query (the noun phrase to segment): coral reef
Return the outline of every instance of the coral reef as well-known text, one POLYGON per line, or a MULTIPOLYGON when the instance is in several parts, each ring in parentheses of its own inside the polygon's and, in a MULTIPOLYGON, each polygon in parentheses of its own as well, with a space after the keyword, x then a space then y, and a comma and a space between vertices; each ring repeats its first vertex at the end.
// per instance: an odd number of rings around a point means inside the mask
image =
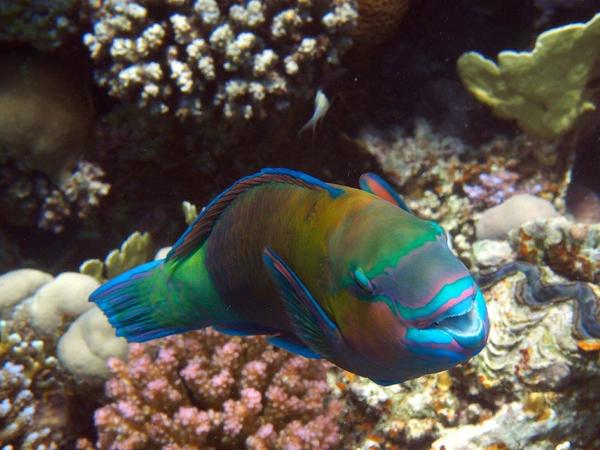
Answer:
POLYGON ((216 110, 227 121, 264 118, 266 114, 286 108, 294 97, 308 97, 323 71, 339 64, 341 55, 349 48, 352 42, 348 34, 356 26, 357 12, 352 0, 317 2, 310 0, 290 4, 267 0, 252 0, 243 4, 210 0, 157 2, 152 0, 125 3, 115 0, 99 3, 90 1, 91 17, 94 24, 93 32, 85 35, 84 40, 97 67, 95 80, 113 96, 126 100, 133 100, 141 106, 163 113, 169 112, 180 117, 205 117, 216 110))
POLYGON ((0 59, 3 69, 0 75, 0 208, 3 223, 20 227, 34 226, 57 233, 63 232, 68 224, 85 221, 99 205, 100 199, 108 194, 110 186, 103 181, 105 174, 102 169, 92 162, 79 161, 91 130, 92 110, 84 81, 69 70, 62 68, 57 61, 47 57, 22 55, 15 53, 1 53, 0 59))
MULTIPOLYGON (((504 202, 510 197, 519 193, 517 189, 516 185, 519 180, 519 175, 512 171, 500 169, 492 173, 481 173, 473 184, 465 184, 463 188, 464 191, 473 203, 489 206, 497 205, 504 202)), ((535 194, 535 190, 540 190, 541 186, 535 185, 530 193, 535 194)))
POLYGON ((34 269, 20 269, 11 271, 0 276, 0 317, 4 318, 12 313, 12 310, 15 305, 34 294, 38 289, 52 280, 52 276, 42 271, 34 269))
POLYGON ((106 393, 112 402, 96 411, 95 419, 99 434, 97 445, 101 449, 200 448, 300 449, 332 449, 341 441, 337 423, 342 404, 327 399, 328 387, 325 377, 326 364, 316 360, 308 360, 271 347, 260 337, 243 338, 225 336, 208 329, 170 337, 146 345, 131 344, 127 363, 113 358, 109 362, 113 377, 107 382, 106 393))
POLYGON ((65 221, 70 220, 85 221, 99 205, 101 198, 107 196, 111 185, 102 181, 105 174, 103 170, 95 164, 85 161, 79 161, 76 170, 63 181, 58 188, 53 189, 45 198, 41 210, 38 225, 41 229, 51 230, 55 233, 62 233, 65 229, 65 221))
POLYGON ((60 449, 69 436, 68 409, 68 395, 63 374, 58 368, 58 361, 43 340, 38 339, 26 328, 19 329, 9 320, 0 320, 0 358, 3 362, 0 368, 0 429, 0 443, 14 445, 10 448, 33 449, 37 448, 60 449))
POLYGON ((600 283, 600 224, 585 224, 572 222, 563 217, 547 219, 540 219, 526 224, 509 234, 509 239, 518 256, 518 258, 535 264, 545 264, 558 273, 571 279, 600 283))
POLYGON ((107 196, 110 190, 110 184, 103 181, 105 175, 103 170, 95 164, 85 161, 80 161, 75 171, 69 175, 65 174, 63 180, 56 185, 44 175, 40 173, 18 168, 14 163, 0 162, 0 209, 3 221, 8 224, 20 227, 36 226, 40 229, 50 231, 55 234, 59 234, 65 231, 68 225, 90 219, 97 210, 103 197, 107 196))
POLYGON ((554 145, 540 142, 521 135, 511 139, 499 137, 475 148, 458 138, 439 136, 426 121, 417 119, 412 137, 400 128, 384 131, 369 129, 363 130, 355 142, 376 158, 388 179, 394 183, 407 202, 409 207, 421 217, 437 221, 453 236, 454 246, 462 259, 471 260, 470 242, 474 240, 473 215, 511 195, 518 193, 535 193, 562 206, 558 200, 564 192, 568 162, 554 145), (483 188, 474 194, 474 187, 480 183, 482 179, 498 177, 502 182, 493 183, 493 188, 483 188), (499 173, 514 173, 507 181, 501 179, 499 173))
POLYGON ((520 128, 534 136, 542 138, 555 138, 571 130, 579 117, 585 112, 594 109, 590 91, 600 53, 600 15, 597 15, 585 24, 572 24, 550 30, 541 34, 538 38, 532 52, 524 52, 504 51, 499 54, 497 64, 474 52, 464 53, 457 62, 459 74, 467 89, 480 101, 488 105, 499 118, 515 119, 520 128))
POLYGON ((106 380, 110 374, 106 363, 110 357, 126 358, 127 352, 127 344, 124 338, 116 337, 114 330, 103 313, 95 305, 75 319, 59 340, 57 347, 57 355, 64 368, 73 376, 79 380, 94 384, 106 380))
POLYGON ((31 269, 19 269, 0 276, 0 314, 15 333, 43 342, 52 356, 60 362, 57 373, 74 377, 78 382, 93 386, 106 379, 109 374, 105 364, 108 358, 114 356, 125 357, 127 349, 125 339, 115 337, 114 331, 100 310, 88 300, 89 294, 100 285, 97 279, 85 274, 70 272, 62 273, 54 277, 46 273, 31 269))
POLYGON ((68 37, 78 32, 78 9, 80 5, 80 0, 25 0, 21 1, 1 0, 0 5, 0 42, 10 43, 28 44, 45 51, 53 50, 61 46, 68 37))
POLYGON ((115 276, 127 270, 150 260, 153 250, 151 237, 149 233, 134 232, 123 242, 119 249, 115 249, 108 253, 104 261, 97 259, 86 260, 81 264, 79 269, 81 273, 89 275, 102 282, 115 276))
POLYGON ((29 307, 30 323, 33 329, 42 336, 47 337, 55 336, 58 331, 63 328, 65 323, 69 323, 75 318, 94 306, 88 302, 88 296, 101 284, 96 280, 88 275, 72 272, 66 272, 59 275, 42 286, 32 295, 29 307))

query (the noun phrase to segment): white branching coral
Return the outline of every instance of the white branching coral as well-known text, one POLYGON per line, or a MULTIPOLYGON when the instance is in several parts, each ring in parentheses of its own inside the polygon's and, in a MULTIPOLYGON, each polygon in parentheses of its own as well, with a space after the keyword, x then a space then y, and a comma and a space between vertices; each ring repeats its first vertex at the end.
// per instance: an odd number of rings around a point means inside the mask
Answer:
POLYGON ((94 30, 83 37, 96 66, 96 79, 111 95, 157 112, 204 119, 215 113, 230 121, 264 118, 269 112, 285 109, 294 97, 310 96, 322 73, 339 64, 339 57, 352 46, 351 33, 356 28, 358 16, 356 0, 247 0, 243 1, 189 0, 109 0, 101 2, 89 1, 94 30))

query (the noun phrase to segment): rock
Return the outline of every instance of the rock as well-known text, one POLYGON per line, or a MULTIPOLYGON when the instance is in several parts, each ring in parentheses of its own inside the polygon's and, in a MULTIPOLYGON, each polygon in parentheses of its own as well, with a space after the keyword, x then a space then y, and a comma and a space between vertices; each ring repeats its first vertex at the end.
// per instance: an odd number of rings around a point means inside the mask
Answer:
POLYGON ((519 227, 529 221, 540 218, 547 218, 554 217, 559 215, 552 204, 548 201, 538 197, 527 194, 517 194, 501 204, 484 211, 476 221, 476 235, 478 239, 505 239, 511 230, 519 227))

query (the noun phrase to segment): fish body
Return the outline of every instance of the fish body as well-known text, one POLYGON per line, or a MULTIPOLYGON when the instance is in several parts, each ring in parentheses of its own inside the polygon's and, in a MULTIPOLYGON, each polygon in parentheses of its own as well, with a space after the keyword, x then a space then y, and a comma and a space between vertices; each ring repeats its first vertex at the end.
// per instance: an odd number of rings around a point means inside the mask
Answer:
POLYGON ((308 129, 312 129, 313 137, 316 130, 318 123, 324 118, 328 111, 330 107, 330 102, 323 90, 319 89, 315 94, 313 115, 311 117, 300 130, 297 134, 301 134, 308 129))
POLYGON ((107 315, 118 334, 132 341, 141 341, 211 325, 226 333, 242 335, 265 334, 273 344, 308 357, 323 357, 345 369, 386 385, 449 368, 479 352, 486 343, 489 327, 484 299, 471 274, 449 248, 445 232, 438 224, 417 218, 393 197, 390 186, 373 174, 361 177, 362 190, 325 183, 305 174, 285 169, 265 169, 257 174, 242 179, 211 202, 176 243, 166 259, 145 264, 112 279, 90 296, 107 315))

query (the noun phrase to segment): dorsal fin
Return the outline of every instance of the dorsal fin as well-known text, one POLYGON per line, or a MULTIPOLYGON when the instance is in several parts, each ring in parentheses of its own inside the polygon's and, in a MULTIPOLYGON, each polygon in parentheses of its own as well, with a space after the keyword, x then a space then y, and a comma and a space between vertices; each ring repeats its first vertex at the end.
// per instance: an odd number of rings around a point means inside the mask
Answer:
POLYGON ((402 198, 388 182, 376 174, 372 173, 366 173, 360 176, 359 183, 361 189, 377 196, 393 204, 410 213, 413 213, 402 198))
POLYGON ((215 222, 222 213, 237 197, 255 186, 270 183, 281 183, 294 185, 312 189, 325 189, 334 199, 344 191, 305 173, 293 170, 281 168, 265 168, 259 172, 240 179, 212 200, 200 213, 184 233, 177 241, 167 255, 166 261, 184 259, 201 246, 209 235, 215 222))

